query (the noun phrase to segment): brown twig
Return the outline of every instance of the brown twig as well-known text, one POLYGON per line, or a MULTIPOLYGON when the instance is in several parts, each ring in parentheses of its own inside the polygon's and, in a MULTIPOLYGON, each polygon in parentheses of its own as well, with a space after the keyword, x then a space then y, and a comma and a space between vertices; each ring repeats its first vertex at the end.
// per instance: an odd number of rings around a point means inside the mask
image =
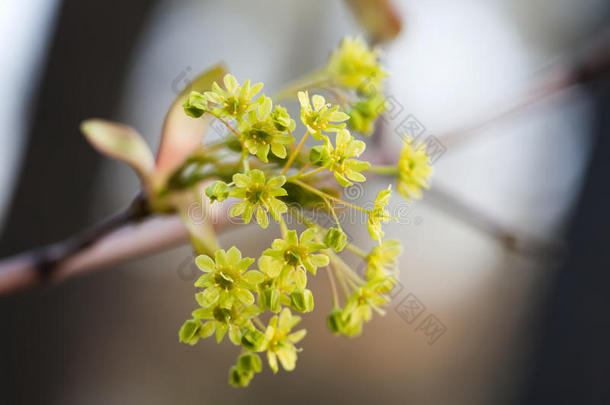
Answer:
MULTIPOLYGON (((64 278, 88 271, 115 264, 143 255, 170 248, 188 241, 188 234, 180 218, 175 215, 170 217, 150 217, 139 223, 125 224, 121 227, 105 234, 83 248, 64 257, 55 256, 56 260, 52 272, 48 272, 41 278, 40 253, 36 251, 28 252, 3 260, 0 264, 0 296, 45 282, 55 282, 64 278)), ((54 246, 63 244, 60 242, 46 249, 55 250, 54 246)))

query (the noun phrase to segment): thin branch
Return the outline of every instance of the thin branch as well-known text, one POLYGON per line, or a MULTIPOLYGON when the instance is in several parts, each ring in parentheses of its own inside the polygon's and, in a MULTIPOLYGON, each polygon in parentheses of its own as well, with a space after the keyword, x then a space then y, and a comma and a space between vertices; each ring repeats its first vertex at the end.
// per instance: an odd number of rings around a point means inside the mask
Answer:
MULTIPOLYGON (((103 236, 98 240, 79 251, 63 258, 56 257, 57 262, 50 273, 41 274, 40 251, 27 252, 4 260, 0 263, 0 296, 42 283, 49 282, 55 282, 77 274, 123 262, 127 260, 166 249, 188 241, 188 234, 180 218, 174 216, 149 218, 138 224, 126 225, 103 236)), ((54 250, 64 242, 59 242, 46 249, 54 250)), ((63 250, 59 247, 57 251, 63 250)))
POLYGON ((608 75, 610 71, 610 29, 608 31, 600 35, 598 39, 585 49, 573 61, 556 64, 544 70, 547 71, 541 80, 535 83, 521 96, 515 100, 496 110, 487 116, 478 119, 467 125, 464 125, 442 133, 438 135, 445 147, 454 148, 476 138, 481 135, 480 130, 491 124, 496 123, 563 91, 578 85, 591 83, 608 75))
POLYGON ((532 257, 538 256, 543 257, 550 257, 557 254, 562 251, 562 246, 559 242, 539 240, 533 237, 521 234, 498 224, 495 220, 444 190, 441 186, 436 185, 426 192, 426 202, 475 229, 495 239, 505 248, 509 251, 532 257))

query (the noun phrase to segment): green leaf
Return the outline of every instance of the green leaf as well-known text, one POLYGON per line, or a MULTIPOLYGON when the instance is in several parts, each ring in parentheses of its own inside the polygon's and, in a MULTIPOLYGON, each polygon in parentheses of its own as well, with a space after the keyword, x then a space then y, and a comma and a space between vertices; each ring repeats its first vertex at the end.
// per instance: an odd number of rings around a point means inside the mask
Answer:
POLYGON ((175 100, 168 112, 163 126, 162 137, 156 160, 156 184, 164 184, 167 177, 183 163, 187 156, 202 145, 206 130, 209 126, 211 116, 205 116, 197 119, 190 117, 184 112, 183 105, 191 91, 197 91, 201 93, 210 90, 214 81, 220 81, 226 72, 226 68, 222 63, 213 67, 197 77, 191 83, 175 100))
POLYGON ((101 153, 127 164, 134 169, 137 174, 144 185, 150 186, 150 182, 154 169, 154 159, 149 147, 139 133, 130 127, 125 125, 99 119, 92 119, 84 121, 81 125, 81 130, 92 146, 101 153))

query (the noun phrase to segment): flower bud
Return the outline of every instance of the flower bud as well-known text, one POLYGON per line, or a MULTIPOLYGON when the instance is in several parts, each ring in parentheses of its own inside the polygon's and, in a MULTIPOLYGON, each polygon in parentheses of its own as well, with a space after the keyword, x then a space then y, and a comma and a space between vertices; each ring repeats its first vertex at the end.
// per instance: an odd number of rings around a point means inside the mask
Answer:
POLYGON ((327 326, 330 331, 334 334, 340 334, 343 327, 342 314, 341 308, 335 307, 327 317, 327 326))
POLYGON ((262 309, 267 309, 271 311, 276 313, 281 310, 280 299, 280 295, 281 297, 280 291, 276 288, 267 288, 262 291, 259 297, 260 301, 259 301, 262 306, 262 309))
POLYGON ((198 341, 199 337, 199 332, 202 326, 200 321, 193 320, 189 320, 184 323, 179 332, 179 340, 184 343, 187 343, 193 345, 198 341))
POLYGON ((345 247, 347 243, 347 236, 341 229, 335 228, 330 228, 327 232, 324 237, 324 244, 329 248, 331 248, 337 252, 342 251, 345 247))
POLYGON ((247 387, 249 384, 253 376, 253 373, 244 373, 240 371, 238 367, 234 366, 229 370, 229 382, 232 386, 237 387, 247 387))
POLYGON ((192 117, 197 118, 201 117, 208 107, 208 103, 206 99, 203 95, 196 91, 192 91, 186 101, 183 105, 184 110, 186 114, 192 117))
POLYGON ((262 350, 262 348, 265 342, 265 335, 261 332, 255 329, 250 329, 252 330, 247 330, 243 333, 241 342, 244 347, 245 348, 251 351, 257 352, 262 350))
POLYGON ((239 356, 237 363, 237 368, 243 373, 253 373, 262 371, 262 362, 259 356, 253 353, 246 353, 239 356))
POLYGON ((286 109, 280 106, 276 106, 271 114, 271 118, 274 126, 277 130, 284 132, 288 130, 291 131, 295 130, 296 125, 295 121, 291 119, 291 118, 286 109))
POLYGON ((221 202, 227 199, 229 195, 229 189, 228 185, 224 182, 220 181, 215 181, 213 184, 206 188, 205 193, 210 199, 212 203, 215 201, 221 202))
POLYGON ((328 149, 323 145, 318 145, 313 147, 310 151, 309 158, 310 164, 317 165, 321 166, 330 159, 330 155, 328 149))
POLYGON ((290 305, 295 311, 302 312, 311 312, 314 308, 313 293, 308 289, 301 290, 296 290, 292 292, 291 297, 291 301, 290 305))

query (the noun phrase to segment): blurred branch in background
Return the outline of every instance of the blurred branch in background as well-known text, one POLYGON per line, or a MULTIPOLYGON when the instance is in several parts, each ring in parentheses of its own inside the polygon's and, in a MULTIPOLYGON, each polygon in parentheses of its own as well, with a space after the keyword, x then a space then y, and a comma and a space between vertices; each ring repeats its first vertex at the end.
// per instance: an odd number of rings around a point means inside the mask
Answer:
POLYGON ((461 146, 481 135, 480 130, 490 124, 494 124, 519 112, 528 107, 532 107, 544 100, 574 86, 588 84, 606 76, 610 70, 610 30, 607 30, 589 42, 588 46, 577 55, 562 63, 557 63, 543 70, 543 79, 536 83, 519 98, 499 109, 495 109, 492 113, 467 125, 448 131, 439 135, 444 145, 449 148, 461 146))

